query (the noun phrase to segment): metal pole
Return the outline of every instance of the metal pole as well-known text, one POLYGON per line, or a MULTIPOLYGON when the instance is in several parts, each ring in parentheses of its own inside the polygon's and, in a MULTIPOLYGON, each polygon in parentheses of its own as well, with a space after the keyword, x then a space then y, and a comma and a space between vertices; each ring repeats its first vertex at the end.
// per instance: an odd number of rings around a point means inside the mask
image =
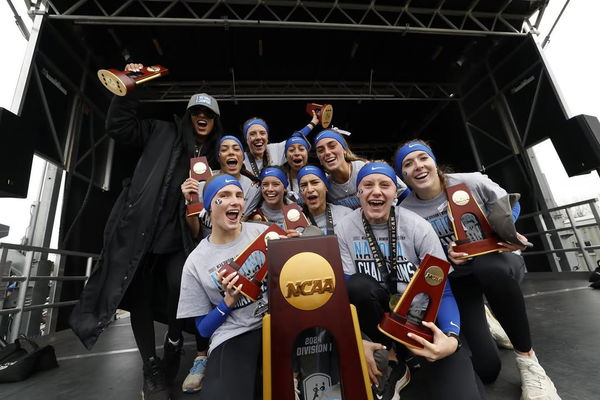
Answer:
POLYGON ((86 266, 86 270, 85 275, 87 278, 85 281, 84 286, 88 284, 87 283, 91 275, 93 263, 93 257, 88 257, 86 266))
POLYGON ((485 171, 485 166, 483 165, 479 156, 475 141, 471 130, 468 124, 464 110, 462 100, 459 103, 459 108, 461 115, 465 128, 470 146, 478 169, 481 173, 485 171))
POLYGON ((32 251, 27 252, 24 267, 23 275, 27 279, 19 285, 19 290, 16 308, 18 309, 14 316, 12 324, 9 338, 9 342, 12 343, 18 338, 22 320, 23 316, 23 309, 25 302, 29 284, 29 278, 31 274, 31 269, 33 262, 34 251, 32 251))

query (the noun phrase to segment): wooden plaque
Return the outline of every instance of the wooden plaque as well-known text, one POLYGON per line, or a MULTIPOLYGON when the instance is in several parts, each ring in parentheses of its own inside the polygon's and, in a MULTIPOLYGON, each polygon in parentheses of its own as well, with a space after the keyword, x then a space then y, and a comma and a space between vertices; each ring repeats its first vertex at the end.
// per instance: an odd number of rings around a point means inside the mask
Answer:
POLYGON ((297 228, 306 228, 310 223, 302 211, 302 207, 295 203, 283 205, 282 210, 284 217, 284 223, 286 230, 297 230, 297 228))
POLYGON ((467 253, 469 255, 462 258, 468 258, 501 250, 503 247, 496 243, 503 241, 492 229, 485 215, 479 206, 466 184, 460 184, 445 188, 448 201, 448 217, 452 224, 455 237, 455 244, 454 251, 467 253), (469 237, 468 232, 469 228, 464 222, 466 217, 475 223, 470 224, 479 231, 481 236, 479 240, 469 237))
POLYGON ((435 322, 446 282, 450 264, 446 261, 428 254, 427 254, 421 263, 403 294, 391 313, 385 313, 378 327, 381 332, 399 342, 409 347, 416 348, 424 348, 418 342, 408 337, 407 334, 412 333, 420 336, 433 343, 433 335, 431 330, 408 319, 409 312, 412 301, 418 294, 423 293, 429 295, 429 303, 423 321, 435 322))
POLYGON ((344 280, 338 243, 335 236, 319 236, 289 239, 272 242, 269 246, 269 312, 263 319, 263 400, 294 400, 292 355, 295 350, 295 342, 299 335, 314 327, 323 328, 332 336, 337 345, 340 370, 341 396, 344 400, 373 400, 370 380, 368 375, 356 309, 349 302, 344 280))
POLYGON ((306 107, 306 111, 311 117, 314 109, 319 120, 320 124, 324 129, 329 127, 331 124, 333 116, 333 106, 329 104, 322 104, 324 105, 313 103, 308 103, 306 107))
POLYGON ((248 221, 261 222, 269 222, 267 217, 265 216, 260 207, 256 209, 255 209, 252 213, 248 215, 247 219, 248 221))
MULTIPOLYGON (((208 180, 212 176, 212 172, 209 166, 208 161, 206 157, 203 156, 201 157, 190 158, 190 169, 189 176, 200 182, 208 180)), ((190 216, 195 215, 201 212, 204 208, 200 193, 196 194, 191 194, 192 200, 186 207, 186 216, 190 216)))
POLYGON ((144 67, 138 72, 115 70, 117 69, 101 69, 96 72, 100 81, 106 88, 114 94, 120 96, 124 96, 134 90, 137 85, 147 82, 151 80, 168 74, 168 69, 159 65, 150 66, 144 67))
POLYGON ((264 261, 262 265, 257 266, 257 272, 252 276, 245 276, 240 272, 237 285, 243 284, 242 288, 240 292, 252 301, 257 301, 262 292, 261 287, 268 271, 267 262, 268 261, 267 252, 268 241, 274 239, 279 239, 279 235, 287 234, 277 224, 273 224, 253 241, 239 256, 229 263, 224 264, 221 268, 227 270, 226 275, 240 270, 248 258, 253 255, 256 251, 263 253, 264 257, 260 257, 264 261))

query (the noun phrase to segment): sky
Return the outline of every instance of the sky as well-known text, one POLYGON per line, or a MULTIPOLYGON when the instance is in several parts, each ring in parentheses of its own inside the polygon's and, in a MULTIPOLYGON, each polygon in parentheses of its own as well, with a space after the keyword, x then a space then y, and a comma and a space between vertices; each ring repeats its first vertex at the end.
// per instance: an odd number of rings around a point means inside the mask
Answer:
MULTIPOLYGON (((600 10, 600 1, 580 0, 572 0, 552 34, 551 39, 544 49, 545 58, 563 96, 569 115, 587 114, 600 117, 600 103, 597 99, 600 88, 600 54, 595 47, 595 41, 591 39, 600 37, 600 25, 597 20, 600 10)), ((566 173, 551 143, 547 141, 538 145, 534 148, 535 157, 543 171, 551 171, 547 176, 555 201, 560 205, 591 198, 600 198, 600 180, 596 172, 586 175, 569 178, 566 173)), ((0 0, 0 35, 4 54, 10 55, 0 62, 0 106, 15 112, 12 108, 12 101, 27 43, 16 26, 13 15, 6 1, 0 0)), ((43 172, 44 162, 36 158, 32 170, 32 175, 27 199, 0 199, 0 223, 11 226, 10 235, 0 241, 19 243, 29 223, 31 204, 36 200, 43 172)), ((541 44, 564 4, 566 0, 551 0, 544 15, 537 40, 541 44)), ((14 4, 30 31, 32 25, 23 0, 12 0, 14 4)))

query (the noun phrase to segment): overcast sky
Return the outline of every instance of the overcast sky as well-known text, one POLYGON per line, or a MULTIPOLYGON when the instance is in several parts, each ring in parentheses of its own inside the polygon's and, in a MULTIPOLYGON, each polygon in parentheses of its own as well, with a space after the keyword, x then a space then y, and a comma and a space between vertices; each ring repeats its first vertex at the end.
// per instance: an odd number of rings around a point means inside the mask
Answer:
MULTIPOLYGON (((600 88, 600 53, 595 39, 600 37, 600 24, 595 20, 600 13, 600 1, 580 0, 572 0, 554 31, 544 53, 564 99, 570 116, 581 114, 600 116, 600 103, 597 98, 600 88)), ((549 142, 538 145, 536 149, 536 157, 543 171, 551 171, 547 176, 556 201, 561 204, 600 196, 600 180, 595 172, 589 175, 570 178, 566 175, 558 157, 549 142)), ((18 30, 11 11, 6 1, 0 0, 0 35, 5 56, 0 64, 0 106, 12 110, 11 104, 26 47, 26 41, 18 30)), ((33 171, 38 176, 32 176, 28 199, 0 199, 0 223, 11 226, 11 234, 0 241, 19 243, 29 222, 29 212, 32 201, 36 198, 41 177, 41 162, 35 162, 33 171)), ((542 42, 565 2, 564 0, 551 0, 542 20, 538 42, 542 42)), ((32 24, 22 0, 12 0, 15 6, 30 30, 32 24)))

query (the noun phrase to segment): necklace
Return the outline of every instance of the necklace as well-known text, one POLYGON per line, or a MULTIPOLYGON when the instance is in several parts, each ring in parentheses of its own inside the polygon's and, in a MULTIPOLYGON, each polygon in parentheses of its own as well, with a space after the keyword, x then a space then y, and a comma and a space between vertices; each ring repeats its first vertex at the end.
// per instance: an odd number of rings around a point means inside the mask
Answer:
POLYGON ((363 225, 370 250, 373 255, 374 261, 390 293, 395 295, 397 292, 397 235, 396 222, 394 209, 392 206, 387 223, 388 231, 388 238, 390 249, 390 253, 389 262, 386 262, 381 250, 376 241, 371 225, 367 220, 363 213, 361 213, 363 225))

